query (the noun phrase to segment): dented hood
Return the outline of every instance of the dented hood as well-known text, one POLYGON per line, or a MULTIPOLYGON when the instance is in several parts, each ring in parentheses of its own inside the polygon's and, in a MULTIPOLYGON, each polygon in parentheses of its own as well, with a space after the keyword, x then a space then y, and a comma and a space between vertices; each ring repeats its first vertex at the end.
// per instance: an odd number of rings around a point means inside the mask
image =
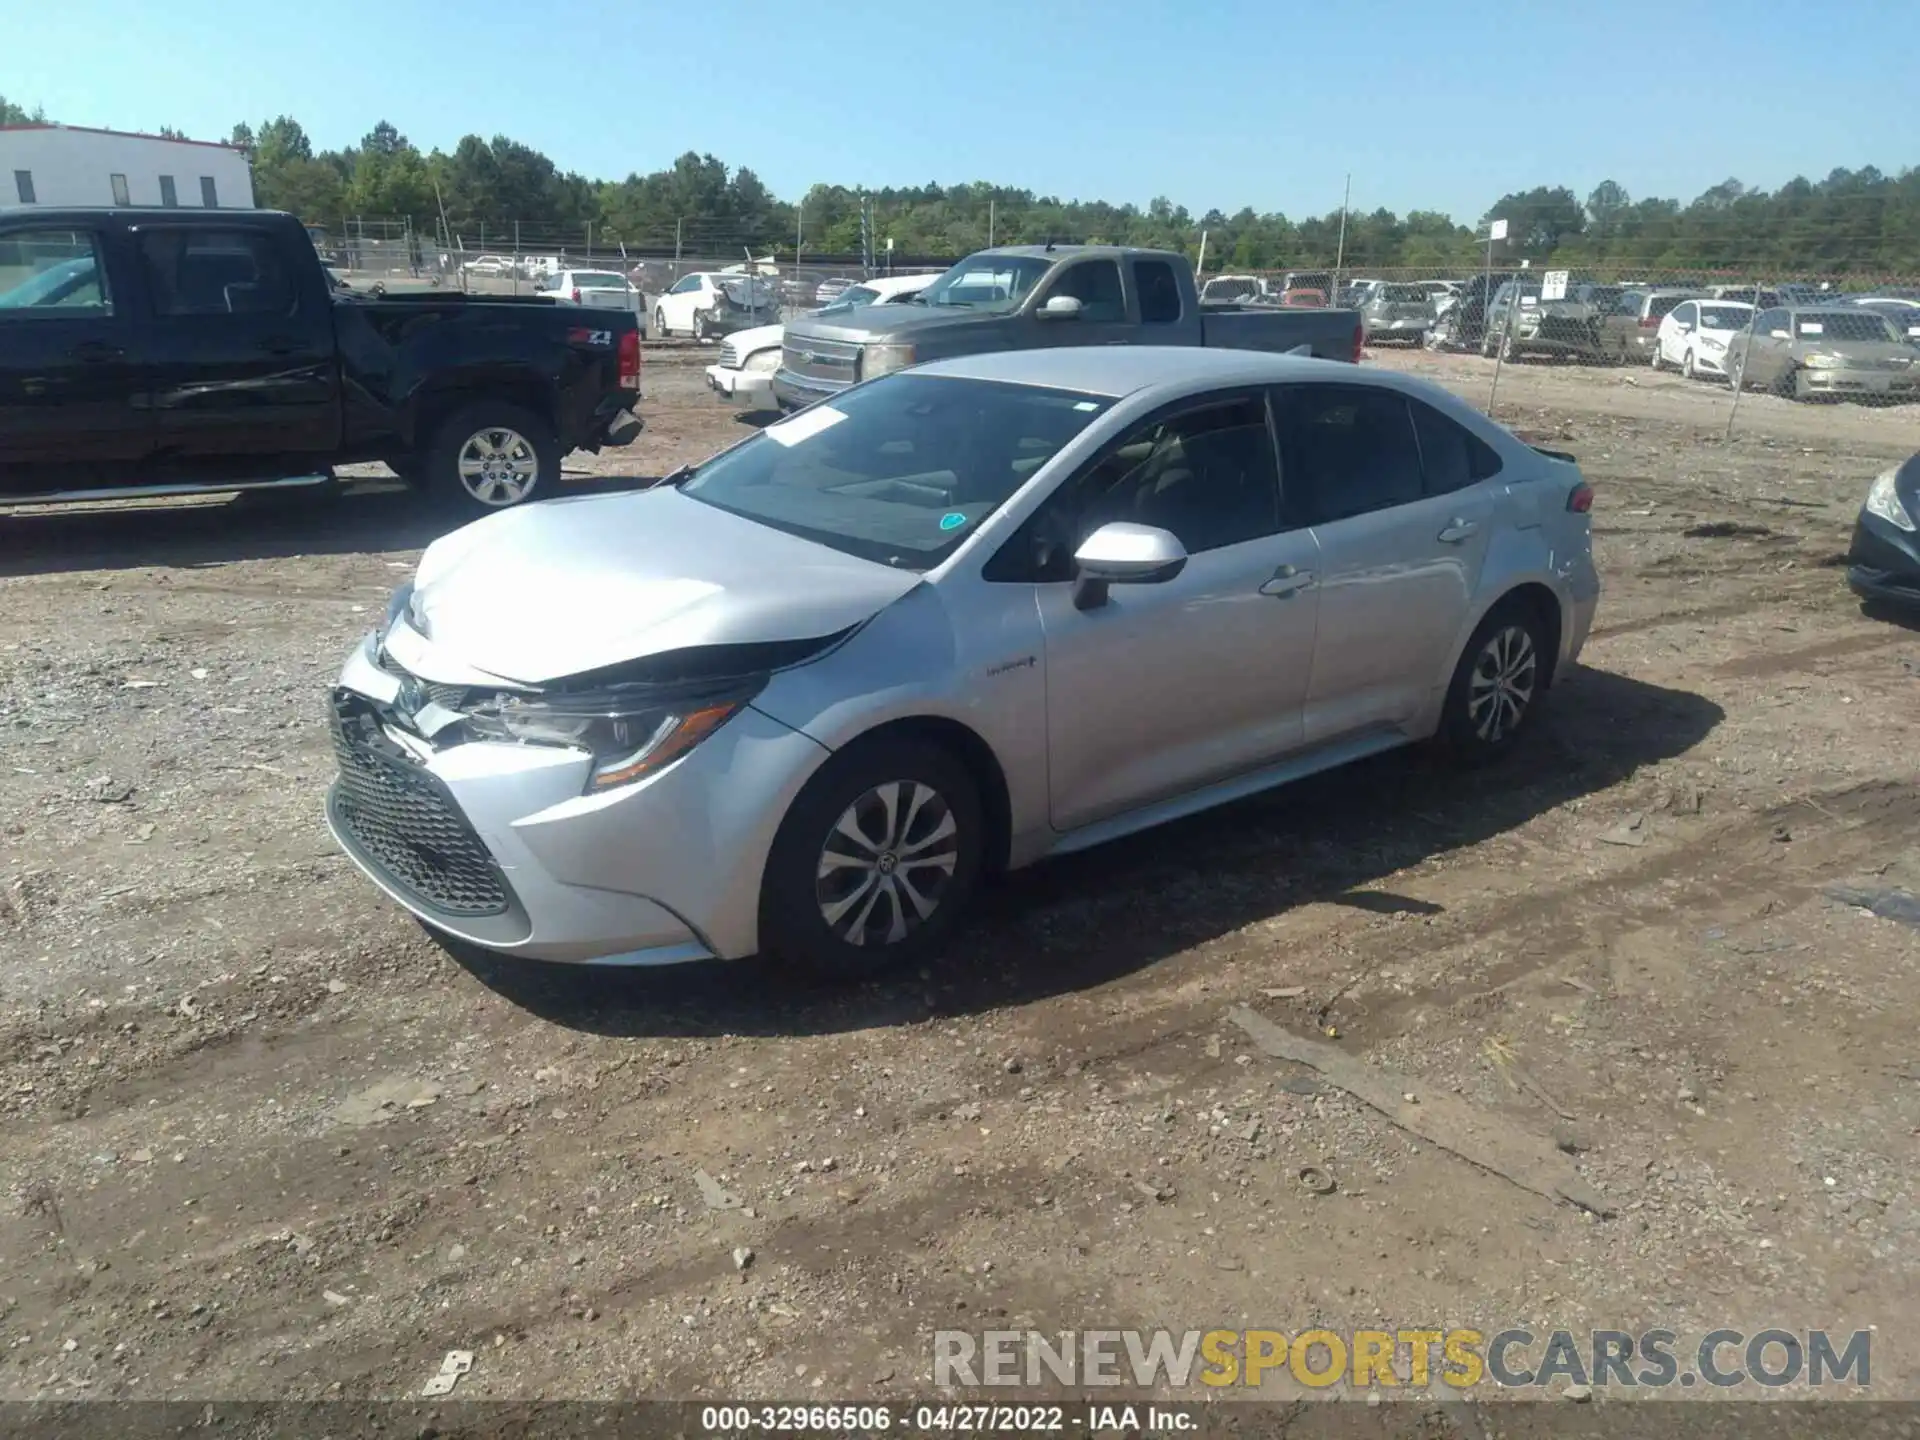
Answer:
POLYGON ((427 547, 418 569, 411 613, 435 668, 480 672, 512 682, 537 686, 636 659, 706 646, 752 644, 826 637, 867 619, 920 584, 919 574, 870 562, 732 515, 668 488, 629 494, 570 498, 502 511, 445 536, 427 547))

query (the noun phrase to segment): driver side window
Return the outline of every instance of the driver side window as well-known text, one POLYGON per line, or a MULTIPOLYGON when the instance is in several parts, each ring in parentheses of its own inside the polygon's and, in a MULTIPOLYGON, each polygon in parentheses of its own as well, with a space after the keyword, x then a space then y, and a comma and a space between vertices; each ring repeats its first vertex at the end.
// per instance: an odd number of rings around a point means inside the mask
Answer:
POLYGON ((1046 298, 1064 295, 1079 299, 1082 305, 1082 319, 1091 322, 1121 322, 1127 319, 1118 263, 1111 260, 1091 260, 1068 266, 1050 288, 1046 298))

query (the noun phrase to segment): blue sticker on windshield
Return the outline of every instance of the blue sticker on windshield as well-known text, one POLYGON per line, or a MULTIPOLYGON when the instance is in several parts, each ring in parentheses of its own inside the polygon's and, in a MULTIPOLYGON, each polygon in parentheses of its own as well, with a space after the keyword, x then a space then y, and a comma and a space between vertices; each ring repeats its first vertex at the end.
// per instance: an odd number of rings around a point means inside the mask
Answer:
POLYGON ((939 524, 941 531, 949 531, 959 528, 967 523, 968 516, 961 512, 948 512, 942 516, 939 524))

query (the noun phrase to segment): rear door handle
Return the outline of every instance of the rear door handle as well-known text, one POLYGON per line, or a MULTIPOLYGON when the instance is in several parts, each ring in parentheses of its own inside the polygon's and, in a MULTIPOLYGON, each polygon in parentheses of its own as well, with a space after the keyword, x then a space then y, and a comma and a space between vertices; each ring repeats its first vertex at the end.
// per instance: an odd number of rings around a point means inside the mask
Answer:
POLYGON ((1438 534, 1436 538, 1442 543, 1459 544, 1476 534, 1479 528, 1478 523, 1463 519, 1457 518, 1451 521, 1438 534))
POLYGON ((1260 593, 1269 597, 1287 598, 1314 585, 1315 577, 1312 572, 1299 570, 1290 565, 1280 566, 1271 579, 1260 586, 1260 593))
POLYGON ((259 348, 268 353, 278 355, 290 354, 299 348, 299 341, 286 336, 272 336, 261 340, 259 348))
POLYGON ((78 360, 84 363, 102 363, 123 359, 126 353, 123 348, 98 341, 87 341, 75 346, 71 354, 78 360))

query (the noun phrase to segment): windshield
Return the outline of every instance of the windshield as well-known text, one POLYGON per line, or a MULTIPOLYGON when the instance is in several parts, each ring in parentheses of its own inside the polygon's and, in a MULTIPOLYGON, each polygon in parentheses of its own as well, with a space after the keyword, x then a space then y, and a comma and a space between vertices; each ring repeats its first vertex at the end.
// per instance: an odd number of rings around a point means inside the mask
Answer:
POLYGON ((1114 403, 1109 398, 991 381, 903 373, 874 380, 784 420, 702 466, 683 492, 709 505, 849 554, 896 567, 925 571, 943 561, 1051 457, 1114 403))
POLYGON ((1035 256, 1016 256, 986 252, 960 261, 923 292, 923 303, 934 306, 959 306, 992 312, 1005 312, 1015 309, 1053 267, 1053 260, 1035 256))
POLYGON ((1843 311, 1818 311, 1795 316, 1796 337, 1834 341, 1896 342, 1898 338, 1890 328, 1885 318, 1877 314, 1843 311))
POLYGON ((1699 326, 1706 330, 1730 331, 1746 329, 1754 312, 1752 306, 1735 304, 1701 304, 1699 326))
POLYGON ((18 309, 52 307, 99 307, 105 304, 97 280, 96 262, 89 256, 55 264, 10 289, 0 293, 0 309, 18 309))
POLYGON ((1411 285, 1389 284, 1379 288, 1374 297, 1387 303, 1404 304, 1424 304, 1428 298, 1428 292, 1422 287, 1411 285))
POLYGON ((619 290, 627 290, 628 284, 624 277, 615 274, 602 272, 575 272, 573 276, 573 285, 582 288, 609 288, 619 290))

